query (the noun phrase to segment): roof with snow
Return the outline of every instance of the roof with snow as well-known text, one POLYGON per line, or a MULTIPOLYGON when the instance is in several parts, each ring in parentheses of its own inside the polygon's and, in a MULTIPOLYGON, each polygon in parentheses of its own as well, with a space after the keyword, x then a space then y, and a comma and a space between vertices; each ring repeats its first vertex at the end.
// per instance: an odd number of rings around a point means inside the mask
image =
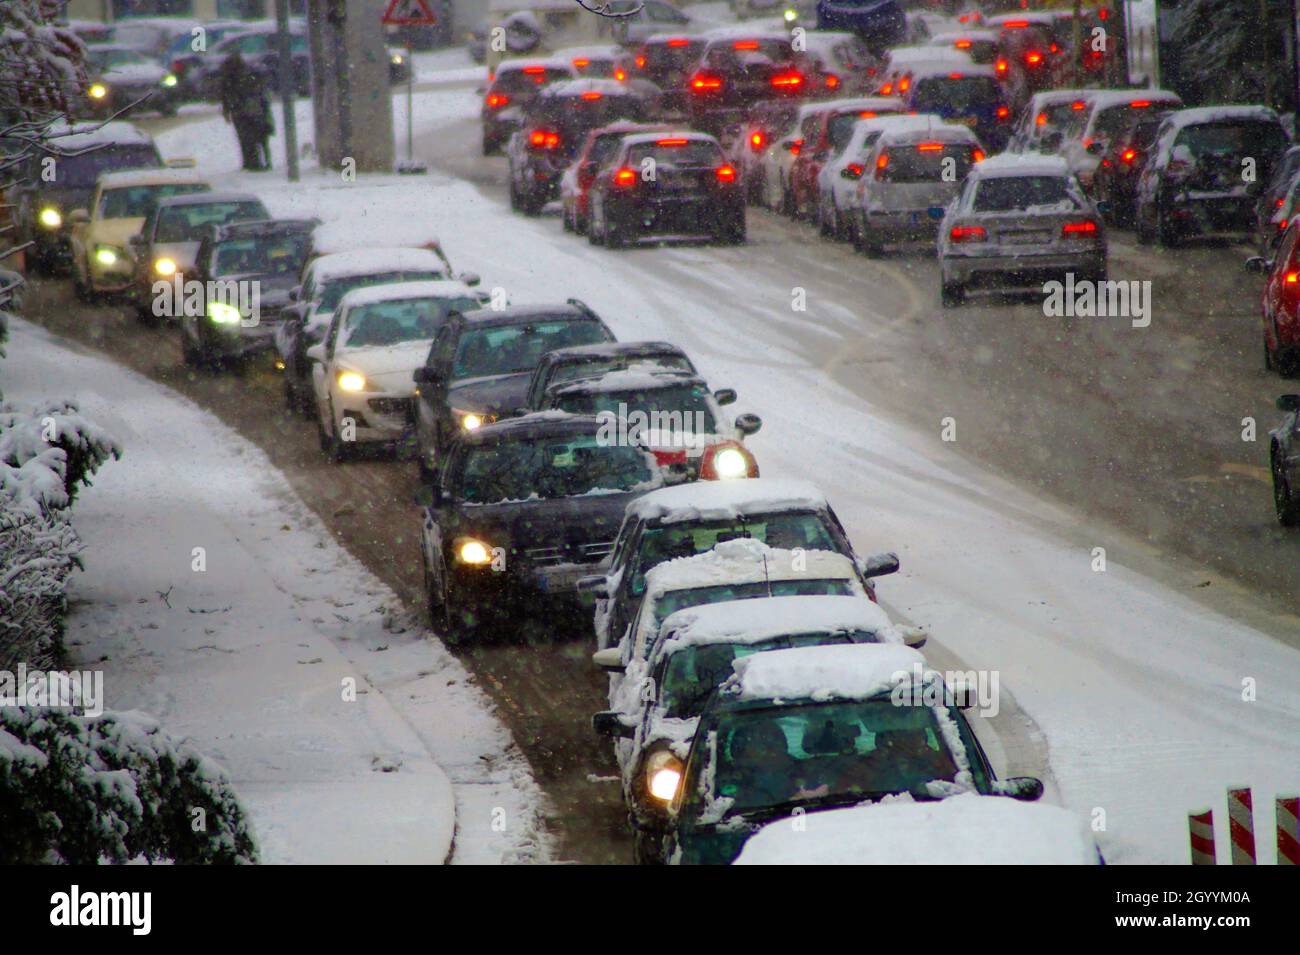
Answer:
POLYGON ((423 249, 404 247, 388 247, 341 252, 319 256, 311 265, 312 273, 319 282, 341 277, 400 271, 428 270, 442 272, 445 267, 443 260, 434 252, 423 249))
POLYGON ((1226 121, 1252 121, 1272 123, 1279 122, 1276 112, 1268 107, 1253 105, 1225 105, 1184 109, 1172 114, 1167 120, 1175 128, 1185 128, 1189 126, 1226 121))
POLYGON ((963 64, 957 69, 950 63, 935 62, 918 64, 911 74, 913 83, 927 79, 949 77, 955 74, 961 78, 978 77, 986 77, 996 79, 996 72, 993 66, 976 64, 968 65, 963 64))
POLYGON ((566 71, 573 76, 577 76, 571 62, 550 56, 541 58, 519 58, 503 60, 496 68, 495 75, 499 75, 503 72, 510 72, 519 71, 529 67, 541 67, 549 69, 557 69, 566 71))
POLYGON ((690 385, 705 386, 704 380, 681 369, 667 369, 646 362, 626 369, 610 371, 595 377, 579 379, 558 384, 548 390, 555 397, 564 397, 572 395, 603 394, 626 392, 641 392, 680 387, 690 385))
POLYGON ((152 137, 131 123, 120 121, 112 121, 102 124, 94 123, 56 124, 50 127, 46 137, 48 149, 57 154, 74 152, 112 145, 153 145, 152 137))
POLYGON ((417 248, 440 245, 437 233, 427 222, 417 218, 404 220, 359 218, 350 216, 321 224, 315 230, 312 238, 314 250, 319 256, 365 249, 376 246, 417 248))
POLYGON ((551 363, 597 361, 623 358, 632 359, 665 356, 686 357, 685 352, 677 345, 662 341, 623 341, 621 342, 605 342, 581 346, 576 346, 553 350, 549 354, 551 363))
POLYGON ((261 203, 260 198, 254 194, 234 191, 212 191, 162 197, 157 200, 157 205, 162 208, 170 208, 228 203, 261 203))
POLYGON ((785 511, 806 511, 828 509, 826 496, 812 483, 800 480, 768 478, 755 478, 738 481, 703 481, 684 484, 652 492, 630 503, 626 512, 644 521, 655 521, 664 524, 692 521, 728 520, 738 517, 785 511))
POLYGON ((975 42, 996 42, 998 35, 994 30, 980 28, 964 30, 958 28, 948 30, 932 35, 926 43, 936 45, 947 43, 954 43, 959 40, 966 39, 975 42))
POLYGON ((879 141, 883 145, 906 145, 927 141, 949 144, 964 144, 979 145, 979 140, 972 129, 952 123, 939 121, 923 125, 919 124, 892 124, 884 129, 879 141))
POLYGON ((671 653, 686 647, 718 643, 755 643, 787 635, 849 631, 861 631, 884 634, 891 639, 881 642, 896 642, 888 615, 875 603, 864 596, 778 596, 756 600, 739 600, 703 605, 678 611, 668 617, 660 628, 666 639, 661 652, 671 653))
POLYGON ((818 104, 827 109, 849 112, 854 111, 879 111, 892 110, 900 112, 905 108, 903 102, 895 97, 875 96, 844 98, 825 101, 818 104))
POLYGON ((686 129, 676 129, 672 130, 635 134, 624 137, 623 142, 628 145, 642 145, 654 143, 664 138, 685 139, 693 141, 718 142, 713 136, 696 130, 686 129))
POLYGON ((786 819, 769 823, 748 839, 735 865, 805 864, 966 866, 983 865, 1098 865, 1098 852, 1084 817, 1058 806, 969 793, 932 802, 917 802, 909 799, 805 814, 797 832, 786 819))
POLYGON ((1068 177, 1072 174, 1069 165, 1063 158, 1054 155, 1026 153, 1022 154, 1001 153, 985 159, 972 167, 970 175, 979 178, 995 178, 1025 176, 1045 176, 1068 177))
POLYGON ((618 80, 607 78, 576 78, 556 82, 543 89, 538 96, 542 98, 552 98, 568 96, 580 96, 587 93, 598 93, 604 96, 628 96, 639 95, 636 90, 618 80))
POLYGON ((931 46, 904 46, 891 50, 889 56, 889 65, 890 69, 933 61, 956 62, 975 65, 967 52, 955 49, 931 46))
POLYGON ((576 46, 557 49, 550 54, 553 58, 570 60, 583 58, 592 59, 616 59, 626 57, 629 53, 619 45, 606 45, 576 46))
POLYGON ((1028 109, 1033 112, 1037 112, 1048 107, 1076 101, 1087 103, 1089 99, 1100 91, 1093 89, 1053 89, 1035 93, 1029 102, 1028 109))
POLYGON ((848 558, 834 552, 817 550, 796 551, 791 549, 773 548, 752 538, 738 538, 718 543, 710 550, 700 554, 668 560, 653 567, 646 575, 646 600, 653 600, 665 592, 721 585, 797 580, 850 580, 861 590, 855 568, 848 558))
POLYGON ((912 684, 916 674, 927 669, 924 657, 917 651, 901 644, 880 643, 814 646, 768 651, 733 661, 734 676, 724 685, 723 692, 732 700, 864 700, 886 693, 901 683, 912 684))
POLYGON ((854 33, 847 31, 817 30, 806 30, 804 34, 805 49, 811 52, 822 52, 831 50, 838 44, 858 38, 854 33))
MULTIPOLYGON (((1108 108, 1142 102, 1180 105, 1182 101, 1175 92, 1161 89, 1129 89, 1125 90, 1093 90, 1085 98, 1093 114, 1108 108)), ((1260 108, 1264 107, 1240 107, 1244 109, 1260 108)))
POLYGON ((341 300, 338 307, 339 311, 385 302, 417 299, 475 298, 473 290, 462 282, 447 280, 439 281, 404 282, 367 287, 348 292, 341 300))

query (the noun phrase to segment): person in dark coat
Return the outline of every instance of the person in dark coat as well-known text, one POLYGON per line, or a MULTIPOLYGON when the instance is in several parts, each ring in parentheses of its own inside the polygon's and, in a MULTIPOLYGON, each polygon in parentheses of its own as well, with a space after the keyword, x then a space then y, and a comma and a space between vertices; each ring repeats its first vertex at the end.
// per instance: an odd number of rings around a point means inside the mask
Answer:
POLYGON ((261 171, 270 169, 269 139, 274 129, 270 98, 266 80, 261 71, 245 62, 238 52, 234 52, 222 63, 219 76, 220 97, 223 117, 234 126, 240 145, 244 170, 261 171))

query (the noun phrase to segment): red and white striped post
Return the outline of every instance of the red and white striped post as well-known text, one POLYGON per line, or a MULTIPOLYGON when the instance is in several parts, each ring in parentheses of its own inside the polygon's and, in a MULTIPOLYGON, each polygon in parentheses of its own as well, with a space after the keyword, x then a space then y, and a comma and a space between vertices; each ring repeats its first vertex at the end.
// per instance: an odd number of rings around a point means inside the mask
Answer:
POLYGON ((1300 819, 1300 796, 1278 796, 1276 800, 1276 817, 1277 865, 1300 865, 1300 832, 1298 832, 1298 819, 1300 819))
POLYGON ((1191 854, 1191 865, 1216 865, 1215 840, 1213 822, 1213 813, 1211 809, 1206 809, 1198 813, 1189 813, 1189 823, 1191 854))
POLYGON ((1256 852, 1253 819, 1252 792, 1249 787, 1228 790, 1228 807, 1231 853, 1231 861, 1233 865, 1256 865, 1256 852))

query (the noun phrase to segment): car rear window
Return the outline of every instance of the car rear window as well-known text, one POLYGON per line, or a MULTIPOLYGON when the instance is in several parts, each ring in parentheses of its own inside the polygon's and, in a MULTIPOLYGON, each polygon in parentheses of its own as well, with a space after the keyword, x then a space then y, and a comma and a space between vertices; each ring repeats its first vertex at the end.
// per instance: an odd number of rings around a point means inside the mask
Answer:
POLYGON ((889 146, 882 153, 877 162, 877 172, 884 172, 884 179, 898 183, 937 182, 945 178, 945 158, 954 160, 952 171, 956 181, 963 180, 973 164, 977 148, 968 144, 921 143, 889 146), (884 159, 884 167, 879 163, 884 159))
POLYGON ((1189 126, 1180 131, 1176 140, 1176 145, 1187 146, 1197 159, 1207 155, 1223 157, 1236 157, 1253 156, 1261 159, 1275 155, 1284 149, 1287 142, 1285 134, 1277 124, 1254 121, 1224 121, 1189 126))
POLYGON ((1046 129, 1060 130, 1067 139, 1078 135, 1082 131, 1087 115, 1085 105, 1078 105, 1083 101, 1073 101, 1045 106, 1035 118, 1035 125, 1041 131, 1046 129))
POLYGON ((633 361, 623 358, 614 358, 598 361, 576 362, 554 366, 546 386, 552 385, 584 378, 598 377, 612 371, 623 370, 633 367, 649 366, 658 369, 680 370, 689 372, 694 371, 688 359, 681 355, 641 356, 633 361))
MULTIPOLYGON (((1135 106, 1128 104, 1108 107, 1099 111, 1092 125, 1092 135, 1099 139, 1108 140, 1127 133, 1139 119, 1148 114, 1158 104, 1139 100, 1138 103, 1148 103, 1144 106, 1135 106)), ((1160 107, 1168 108, 1170 104, 1161 102, 1160 107)))
POLYGON ((567 394, 557 397, 555 407, 574 414, 595 415, 615 415, 622 419, 635 412, 641 412, 648 416, 649 427, 681 434, 710 434, 716 432, 717 424, 710 407, 708 388, 698 384, 684 384, 679 387, 671 387, 621 391, 567 394))
POLYGON ((1059 176, 1026 176, 1022 177, 997 177, 978 182, 971 208, 976 212, 1063 211, 1074 211, 1082 208, 1067 179, 1059 176))
POLYGON ((154 241, 160 243, 200 241, 213 226, 235 222, 261 220, 271 217, 261 202, 216 202, 172 207, 161 211, 154 235, 154 241))
POLYGON ((685 166, 703 166, 720 164, 723 160, 720 146, 715 143, 703 140, 674 140, 668 138, 661 141, 631 145, 628 151, 628 165, 639 168, 644 160, 651 159, 657 164, 685 166))
POLYGON ((927 112, 963 111, 999 103, 1001 96, 996 82, 992 77, 976 76, 963 76, 959 78, 947 77, 931 77, 920 80, 915 87, 913 105, 918 111, 927 112))

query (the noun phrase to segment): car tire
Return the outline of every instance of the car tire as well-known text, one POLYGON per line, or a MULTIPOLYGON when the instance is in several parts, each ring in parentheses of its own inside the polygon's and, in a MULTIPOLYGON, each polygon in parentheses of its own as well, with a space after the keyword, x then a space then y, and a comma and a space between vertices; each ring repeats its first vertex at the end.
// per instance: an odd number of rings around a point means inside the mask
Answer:
POLYGON ((965 287, 959 283, 955 283, 943 282, 941 288, 941 303, 943 308, 953 308, 962 306, 965 301, 965 287))
POLYGON ((575 226, 568 207, 565 205, 562 211, 562 230, 565 232, 575 232, 575 226))
POLYGON ((344 463, 350 455, 348 444, 340 439, 335 428, 332 407, 330 413, 330 426, 327 430, 317 414, 321 448, 329 461, 336 464, 344 463))
POLYGON ((137 304, 135 307, 135 311, 138 322, 147 327, 154 328, 158 327, 161 323, 157 315, 156 317, 150 308, 137 304))
POLYGON ((779 211, 781 214, 793 219, 796 218, 796 212, 793 194, 787 186, 783 185, 781 189, 781 197, 779 211))
POLYGON ((1293 527, 1300 526, 1300 500, 1291 489, 1282 464, 1280 449, 1275 444, 1271 453, 1271 468, 1273 481, 1275 508, 1279 524, 1284 527, 1293 527))
POLYGON ((1135 212, 1134 221, 1134 226, 1138 245, 1149 245, 1153 242, 1154 236, 1147 224, 1147 220, 1143 214, 1140 206, 1135 212))
POLYGON ((877 238, 868 233, 862 236, 860 246, 860 251, 869 258, 880 258, 884 253, 884 246, 877 238))
POLYGON ((587 235, 589 231, 589 223, 587 217, 581 216, 575 210, 574 221, 574 233, 579 236, 587 235))
POLYGON ((545 205, 545 199, 534 195, 525 195, 520 199, 519 209, 525 217, 535 218, 540 215, 545 205))
POLYGON ((520 211, 521 205, 521 197, 512 173, 509 188, 509 198, 511 211, 516 212, 520 211))
POLYGON ((485 135, 482 137, 482 154, 485 156, 490 156, 498 153, 500 148, 496 140, 485 135))
POLYGON ((203 362, 198 350, 194 347, 188 336, 182 328, 180 336, 181 340, 182 360, 184 367, 193 369, 200 367, 203 362))

